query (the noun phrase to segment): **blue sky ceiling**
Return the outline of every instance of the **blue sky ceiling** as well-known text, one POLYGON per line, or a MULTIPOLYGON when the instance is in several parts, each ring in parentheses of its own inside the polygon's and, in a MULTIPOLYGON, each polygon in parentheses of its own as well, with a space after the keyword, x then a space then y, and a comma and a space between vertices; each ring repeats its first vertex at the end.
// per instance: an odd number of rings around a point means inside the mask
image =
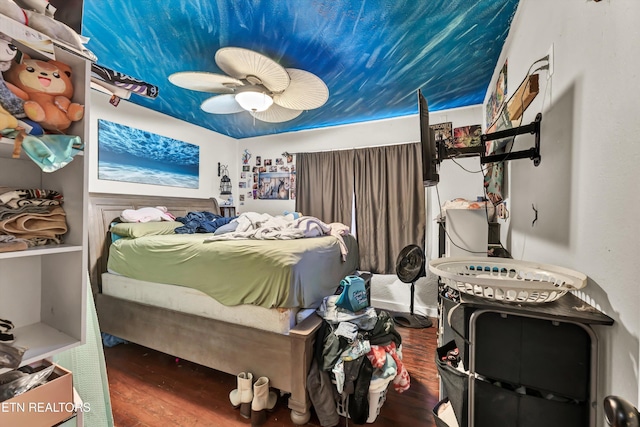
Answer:
POLYGON ((310 129, 417 114, 416 90, 421 88, 429 102, 431 112, 482 103, 519 0, 263 0, 166 0, 85 0, 82 33, 91 38, 87 46, 99 57, 97 63, 159 86, 159 97, 153 100, 132 94, 131 102, 235 138, 241 138, 310 129), (255 122, 248 112, 216 116, 200 110, 201 102, 213 95, 180 88, 167 81, 170 74, 181 71, 206 71, 225 74, 215 65, 214 54, 220 48, 229 46, 247 48, 268 56, 286 68, 298 68, 314 73, 328 85, 330 95, 325 105, 284 123, 255 122))

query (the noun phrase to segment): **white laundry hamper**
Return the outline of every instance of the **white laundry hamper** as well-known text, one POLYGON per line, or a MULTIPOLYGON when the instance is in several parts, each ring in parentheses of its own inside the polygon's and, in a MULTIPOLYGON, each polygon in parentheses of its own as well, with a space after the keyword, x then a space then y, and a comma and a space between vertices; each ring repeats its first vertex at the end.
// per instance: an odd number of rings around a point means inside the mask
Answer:
POLYGON ((505 258, 477 257, 452 257, 435 259, 429 262, 429 268, 431 272, 441 277, 445 285, 464 293, 496 301, 512 303, 539 303, 555 301, 569 291, 577 290, 586 286, 587 278, 583 273, 553 265, 505 258))

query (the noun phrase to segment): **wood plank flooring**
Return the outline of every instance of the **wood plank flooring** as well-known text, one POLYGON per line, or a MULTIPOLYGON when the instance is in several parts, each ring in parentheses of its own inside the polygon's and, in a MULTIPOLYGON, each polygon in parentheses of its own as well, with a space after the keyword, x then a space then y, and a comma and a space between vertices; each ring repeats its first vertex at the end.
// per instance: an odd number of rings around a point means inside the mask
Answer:
MULTIPOLYGON (((229 427, 250 425, 249 421, 240 416, 239 411, 233 409, 228 399, 229 392, 236 387, 236 376, 226 374, 134 344, 123 344, 110 348, 104 348, 114 417, 116 427, 229 427)), ((387 399, 374 423, 366 425, 385 427, 435 427, 431 410, 438 402, 438 378, 434 360, 436 348, 436 326, 424 329, 398 328, 403 340, 403 360, 411 378, 411 388, 400 395, 391 388, 387 391, 387 399)), ((290 419, 290 411, 287 407, 286 396, 279 399, 274 412, 269 413, 265 427, 287 427, 294 426, 290 419)), ((321 426, 312 409, 312 416, 308 426, 321 426)), ((345 419, 341 418, 339 426, 346 426, 345 419)))

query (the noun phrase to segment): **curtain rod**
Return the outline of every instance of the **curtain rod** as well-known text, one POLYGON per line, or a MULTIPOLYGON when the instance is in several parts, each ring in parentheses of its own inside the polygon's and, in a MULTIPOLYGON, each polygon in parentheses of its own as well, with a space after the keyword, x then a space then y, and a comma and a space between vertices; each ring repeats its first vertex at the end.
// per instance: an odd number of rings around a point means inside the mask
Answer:
POLYGON ((281 154, 283 156, 302 154, 323 152, 340 151, 354 150, 370 148, 389 146, 400 145, 408 144, 419 143, 419 141, 413 141, 407 142, 394 143, 366 146, 346 148, 341 148, 322 150, 315 151, 291 152, 286 151, 281 154))

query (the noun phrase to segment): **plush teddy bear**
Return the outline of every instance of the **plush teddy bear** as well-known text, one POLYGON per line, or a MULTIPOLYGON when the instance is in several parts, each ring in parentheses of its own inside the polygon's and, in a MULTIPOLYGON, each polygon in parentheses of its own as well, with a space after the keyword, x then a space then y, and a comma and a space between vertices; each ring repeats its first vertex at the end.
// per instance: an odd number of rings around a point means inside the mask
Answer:
POLYGON ((25 54, 22 63, 13 62, 10 69, 4 74, 6 81, 11 84, 10 88, 24 101, 24 110, 27 117, 41 125, 44 129, 55 132, 62 133, 74 122, 82 119, 84 115, 84 106, 77 103, 71 102, 74 88, 71 78, 71 68, 67 65, 56 60, 44 61, 31 58, 25 54))

